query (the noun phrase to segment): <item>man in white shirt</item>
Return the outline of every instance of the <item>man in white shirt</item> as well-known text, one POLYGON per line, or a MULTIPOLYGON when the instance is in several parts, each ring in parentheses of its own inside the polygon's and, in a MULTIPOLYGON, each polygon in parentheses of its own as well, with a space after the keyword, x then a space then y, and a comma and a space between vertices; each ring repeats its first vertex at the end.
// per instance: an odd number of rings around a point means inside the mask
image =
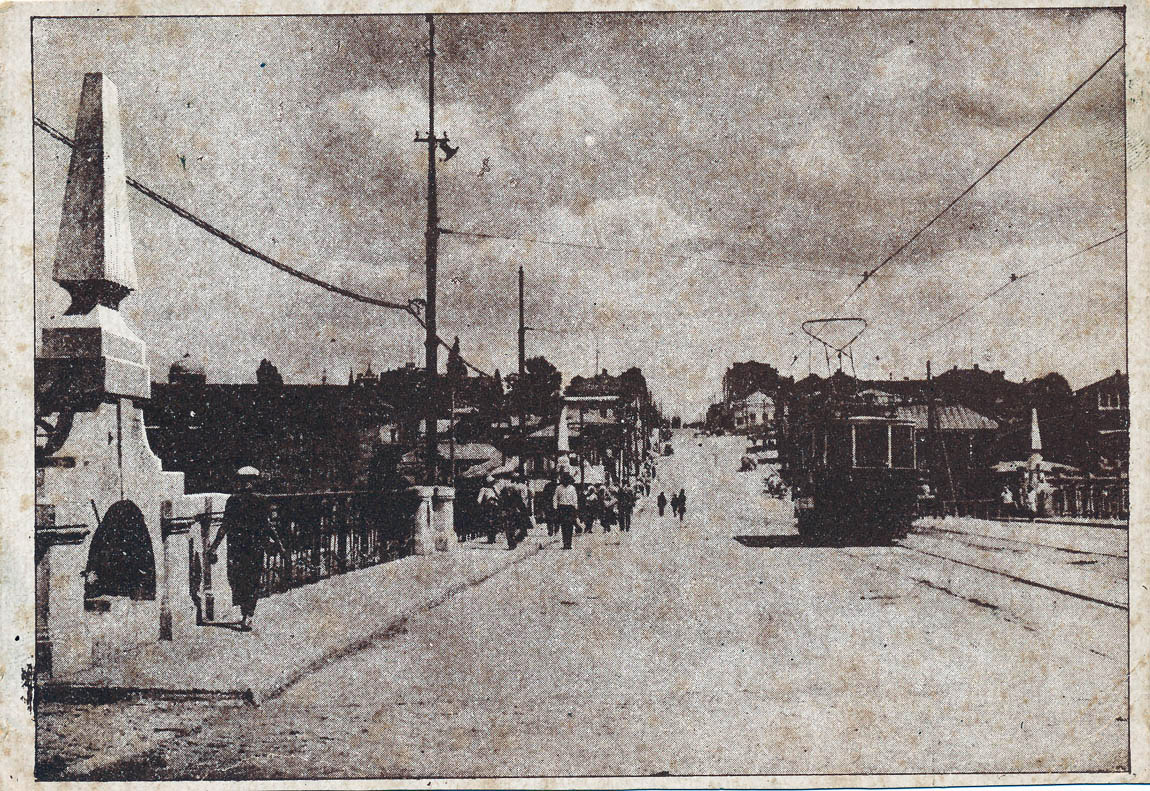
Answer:
POLYGON ((574 480, 570 474, 564 473, 561 477, 560 482, 555 491, 552 504, 560 527, 563 543, 563 549, 567 550, 571 549, 574 530, 578 509, 578 493, 574 485, 574 480))

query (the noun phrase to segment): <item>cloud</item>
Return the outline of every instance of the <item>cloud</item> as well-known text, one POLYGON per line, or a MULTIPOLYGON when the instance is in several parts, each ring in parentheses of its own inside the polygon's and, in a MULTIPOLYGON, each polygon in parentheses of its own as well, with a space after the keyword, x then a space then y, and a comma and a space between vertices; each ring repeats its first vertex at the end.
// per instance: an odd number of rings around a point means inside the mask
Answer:
POLYGON ((570 72, 560 72, 549 82, 525 96, 514 108, 515 123, 522 134, 539 139, 545 145, 570 145, 592 147, 605 135, 618 130, 627 123, 627 108, 601 79, 594 77, 583 77, 570 72))

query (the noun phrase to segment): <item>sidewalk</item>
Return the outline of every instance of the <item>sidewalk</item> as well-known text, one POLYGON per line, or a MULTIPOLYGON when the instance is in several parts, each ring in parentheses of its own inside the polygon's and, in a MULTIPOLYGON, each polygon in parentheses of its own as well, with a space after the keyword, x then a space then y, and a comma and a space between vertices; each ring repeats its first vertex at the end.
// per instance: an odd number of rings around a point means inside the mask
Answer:
POLYGON ((295 681, 332 660, 352 653, 400 628, 409 616, 436 606, 469 587, 475 586, 502 570, 537 553, 551 539, 538 528, 513 552, 501 541, 493 546, 470 541, 456 546, 452 552, 426 556, 413 556, 328 579, 260 600, 252 631, 245 634, 223 625, 197 627, 191 638, 155 642, 116 657, 114 665, 93 667, 46 682, 38 691, 41 701, 105 702, 124 698, 215 699, 236 698, 257 701, 273 696, 295 681))

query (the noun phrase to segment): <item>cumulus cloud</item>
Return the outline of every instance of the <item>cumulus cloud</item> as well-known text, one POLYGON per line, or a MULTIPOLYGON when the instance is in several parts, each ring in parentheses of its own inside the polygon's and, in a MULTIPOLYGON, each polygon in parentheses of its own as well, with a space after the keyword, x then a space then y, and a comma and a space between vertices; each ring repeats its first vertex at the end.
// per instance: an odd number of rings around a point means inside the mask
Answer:
POLYGON ((523 134, 537 138, 548 145, 562 145, 593 146, 605 135, 626 124, 627 109, 601 78, 581 76, 570 72, 560 72, 549 82, 525 96, 514 108, 516 125, 523 134))

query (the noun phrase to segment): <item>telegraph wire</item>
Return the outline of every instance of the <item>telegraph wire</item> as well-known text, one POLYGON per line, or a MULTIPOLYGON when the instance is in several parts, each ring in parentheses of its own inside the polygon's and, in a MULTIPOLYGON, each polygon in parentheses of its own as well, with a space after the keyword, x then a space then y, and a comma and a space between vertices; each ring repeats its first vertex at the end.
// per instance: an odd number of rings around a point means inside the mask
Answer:
POLYGON ((1003 162, 1075 96, 1087 84, 1096 76, 1126 47, 1123 43, 1100 65, 1052 109, 1031 129, 965 189, 954 198, 928 222, 871 270, 865 273, 862 279, 832 313, 832 317, 837 315, 874 275, 916 240, 1003 162))
MULTIPOLYGON (((377 298, 347 289, 315 277, 275 259, 239 240, 131 177, 127 175, 126 184, 160 205, 238 250, 300 280, 338 295, 363 303, 384 308, 404 311, 413 317, 422 326, 426 327, 426 322, 422 314, 423 299, 411 299, 404 303, 377 298)), ((76 142, 38 117, 34 117, 34 125, 70 148, 75 148, 76 142)), ((464 358, 460 357, 465 366, 485 378, 491 376, 464 358)), ((450 351, 452 347, 441 337, 436 335, 439 345, 450 351)))
POLYGON ((931 336, 965 316, 1009 287, 1023 280, 1028 277, 1063 264, 1083 254, 1124 235, 1126 230, 1121 231, 1062 258, 1027 271, 1020 275, 1011 275, 1010 279, 963 310, 912 341, 912 343, 917 343, 931 336))

